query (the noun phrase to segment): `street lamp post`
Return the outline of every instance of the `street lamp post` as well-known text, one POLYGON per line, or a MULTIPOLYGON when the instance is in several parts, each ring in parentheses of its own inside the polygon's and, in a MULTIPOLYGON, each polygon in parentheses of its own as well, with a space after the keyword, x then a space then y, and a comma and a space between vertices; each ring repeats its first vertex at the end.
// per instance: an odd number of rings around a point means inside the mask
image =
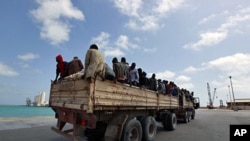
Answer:
POLYGON ((235 100, 233 88, 232 82, 231 78, 232 80, 232 76, 229 76, 230 81, 231 85, 232 92, 233 98, 233 102, 234 104, 233 109, 236 110, 235 100))

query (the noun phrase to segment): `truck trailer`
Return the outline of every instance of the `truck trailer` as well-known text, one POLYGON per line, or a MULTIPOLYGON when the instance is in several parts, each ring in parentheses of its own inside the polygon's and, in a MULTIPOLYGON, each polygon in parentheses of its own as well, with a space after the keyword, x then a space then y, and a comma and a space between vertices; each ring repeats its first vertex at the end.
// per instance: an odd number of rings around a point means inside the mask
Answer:
POLYGON ((51 83, 49 102, 49 106, 54 110, 57 121, 56 127, 51 127, 52 130, 74 141, 79 141, 87 139, 90 140, 103 141, 153 141, 157 132, 157 124, 161 123, 166 130, 175 130, 177 125, 177 121, 181 121, 186 123, 195 118, 195 109, 199 108, 199 103, 198 98, 179 92, 177 96, 174 96, 170 94, 162 94, 151 90, 109 80, 104 80, 98 77, 96 77, 94 81, 89 81, 79 78, 72 78, 59 81, 55 83, 51 83))

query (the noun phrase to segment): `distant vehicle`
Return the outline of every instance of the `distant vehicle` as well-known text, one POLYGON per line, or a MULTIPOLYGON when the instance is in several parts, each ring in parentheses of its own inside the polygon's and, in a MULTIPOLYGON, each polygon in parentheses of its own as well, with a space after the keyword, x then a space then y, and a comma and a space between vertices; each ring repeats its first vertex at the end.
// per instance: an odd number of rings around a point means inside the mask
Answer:
POLYGON ((194 97, 194 108, 196 109, 200 108, 200 102, 199 97, 194 97))
POLYGON ((59 81, 55 84, 51 83, 49 103, 50 107, 55 111, 55 116, 57 119, 57 126, 50 128, 54 131, 75 141, 81 140, 83 136, 87 136, 89 140, 93 139, 100 140, 105 137, 105 141, 140 141, 142 140, 153 141, 156 135, 157 126, 156 121, 161 122, 166 130, 175 130, 177 125, 177 121, 181 121, 186 123, 195 118, 195 109, 199 108, 199 98, 195 98, 191 95, 180 93, 176 96, 172 96, 171 94, 160 94, 154 91, 124 84, 117 83, 107 80, 103 81, 98 76, 94 82, 90 82, 80 79, 68 79, 59 81), (64 129, 66 123, 73 125, 72 129, 64 129))

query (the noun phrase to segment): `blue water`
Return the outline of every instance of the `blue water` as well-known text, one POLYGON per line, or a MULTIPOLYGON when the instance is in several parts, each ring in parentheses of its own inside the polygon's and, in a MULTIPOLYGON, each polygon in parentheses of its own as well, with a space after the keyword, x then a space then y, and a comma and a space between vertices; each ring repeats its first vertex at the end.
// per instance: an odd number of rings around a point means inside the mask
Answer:
POLYGON ((13 117, 26 117, 43 116, 54 116, 54 111, 50 108, 52 107, 43 107, 21 106, 0 105, 0 118, 13 117))

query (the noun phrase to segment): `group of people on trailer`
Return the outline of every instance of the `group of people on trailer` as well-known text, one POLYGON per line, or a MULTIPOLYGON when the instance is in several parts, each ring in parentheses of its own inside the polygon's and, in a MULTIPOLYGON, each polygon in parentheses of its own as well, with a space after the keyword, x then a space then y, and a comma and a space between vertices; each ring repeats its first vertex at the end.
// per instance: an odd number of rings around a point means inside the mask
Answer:
POLYGON ((89 81, 93 81, 98 74, 103 80, 107 79, 116 82, 129 84, 130 86, 134 86, 151 90, 163 94, 170 94, 174 96, 178 96, 183 93, 186 97, 186 98, 191 100, 193 96, 193 92, 189 92, 189 91, 185 89, 181 89, 172 81, 168 82, 167 80, 156 79, 156 76, 153 72, 151 78, 147 78, 147 73, 140 68, 136 69, 136 63, 133 62, 130 66, 126 61, 126 57, 122 57, 119 63, 117 57, 115 57, 112 60, 113 69, 111 69, 105 61, 103 54, 98 50, 98 46, 95 44, 91 44, 85 56, 85 61, 83 65, 81 60, 77 57, 75 57, 69 62, 64 61, 62 55, 56 56, 56 63, 57 61, 56 70, 56 77, 54 81, 55 84, 59 80, 64 79, 73 74, 83 71, 81 78, 89 81))

